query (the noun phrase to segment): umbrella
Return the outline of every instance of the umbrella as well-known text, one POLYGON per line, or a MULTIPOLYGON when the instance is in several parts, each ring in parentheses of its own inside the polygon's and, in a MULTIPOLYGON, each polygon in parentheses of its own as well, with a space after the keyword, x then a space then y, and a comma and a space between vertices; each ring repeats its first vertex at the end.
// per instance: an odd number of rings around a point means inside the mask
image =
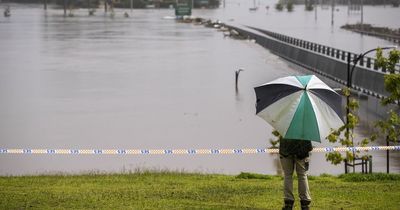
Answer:
POLYGON ((337 129, 343 125, 342 116, 341 96, 314 75, 308 75, 304 76, 291 76, 280 78, 255 88, 256 98, 257 96, 256 114, 265 120, 270 124, 286 139, 291 139, 306 140, 320 142, 328 136, 332 129, 337 129))

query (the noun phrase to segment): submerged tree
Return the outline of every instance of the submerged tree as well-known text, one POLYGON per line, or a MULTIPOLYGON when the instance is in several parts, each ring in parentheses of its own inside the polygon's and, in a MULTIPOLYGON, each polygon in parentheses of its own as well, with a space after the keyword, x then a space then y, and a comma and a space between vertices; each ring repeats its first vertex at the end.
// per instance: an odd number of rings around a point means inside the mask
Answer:
POLYGON ((308 11, 312 11, 314 9, 313 6, 313 2, 310 0, 305 0, 305 10, 308 11))
MULTIPOLYGON (((97 8, 100 4, 100 0, 55 0, 55 3, 58 5, 64 5, 64 4, 78 8, 86 8, 90 7, 97 8)), ((50 0, 49 1, 50 3, 50 0)))
POLYGON ((286 8, 289 12, 293 11, 293 1, 291 0, 289 0, 286 6, 286 8))
POLYGON ((275 5, 275 9, 279 11, 282 11, 283 9, 283 5, 281 1, 280 1, 275 5))

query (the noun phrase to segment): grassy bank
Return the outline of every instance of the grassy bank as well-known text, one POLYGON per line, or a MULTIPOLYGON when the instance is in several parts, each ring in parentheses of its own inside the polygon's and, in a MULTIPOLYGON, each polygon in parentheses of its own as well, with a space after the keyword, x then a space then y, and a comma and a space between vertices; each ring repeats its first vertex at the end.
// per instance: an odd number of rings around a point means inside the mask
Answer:
MULTIPOLYGON (((282 200, 282 177, 274 176, 247 174, 242 174, 238 176, 167 173, 144 173, 104 175, 58 175, 14 177, 0 177, 0 209, 128 209, 270 209, 275 210, 280 209, 282 200)), ((317 177, 310 177, 310 187, 313 198, 312 209, 377 209, 394 210, 400 208, 400 175, 373 174, 368 176, 357 174, 355 175, 344 175, 337 177, 325 175, 317 177)), ((296 209, 299 208, 296 202, 296 209)))

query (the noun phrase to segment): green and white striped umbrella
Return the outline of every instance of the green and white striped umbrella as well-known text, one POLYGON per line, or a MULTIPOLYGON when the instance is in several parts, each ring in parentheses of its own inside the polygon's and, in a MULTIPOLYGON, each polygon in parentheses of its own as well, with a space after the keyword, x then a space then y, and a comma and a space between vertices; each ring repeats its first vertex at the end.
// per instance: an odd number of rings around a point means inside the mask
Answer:
POLYGON ((342 117, 342 97, 318 78, 312 74, 305 76, 291 76, 280 78, 255 88, 256 97, 257 97, 256 114, 265 120, 270 124, 286 139, 296 139, 320 142, 328 136, 332 129, 337 129, 343 125, 342 117))

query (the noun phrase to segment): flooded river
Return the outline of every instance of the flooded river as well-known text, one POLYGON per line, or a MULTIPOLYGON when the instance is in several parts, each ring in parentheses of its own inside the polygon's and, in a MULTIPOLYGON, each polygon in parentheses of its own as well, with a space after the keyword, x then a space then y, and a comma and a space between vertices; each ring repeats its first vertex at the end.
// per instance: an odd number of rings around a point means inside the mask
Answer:
MULTIPOLYGON (((127 10, 116 10, 116 16, 112 18, 99 9, 96 16, 89 17, 86 10, 76 10, 74 18, 64 18, 62 10, 49 9, 46 13, 41 6, 12 5, 12 17, 0 17, 0 148, 145 149, 257 148, 265 148, 270 146, 272 128, 264 121, 255 115, 255 98, 253 87, 281 76, 311 74, 306 71, 279 58, 251 41, 243 41, 224 38, 222 34, 214 29, 188 24, 180 23, 163 18, 174 14, 174 10, 134 10, 129 18, 124 18, 122 14, 127 10), (234 71, 239 68, 246 69, 240 75, 238 92, 235 91, 234 71)), ((117 172, 140 169, 169 170, 181 170, 194 172, 236 174, 242 171, 271 174, 277 174, 276 157, 268 154, 250 155, 137 156, 75 155, 8 155, 0 155, 0 175, 15 174, 62 173, 77 173, 94 171, 117 172)), ((343 173, 343 166, 332 166, 325 162, 324 154, 312 154, 311 174, 329 173, 336 174, 343 173)), ((194 10, 195 15, 218 18, 225 17, 228 8, 215 10, 194 10)), ((374 171, 385 171, 385 152, 374 152, 374 171)), ((398 155, 392 158, 391 171, 400 173, 398 155)), ((266 17, 274 16, 272 9, 266 17)))

